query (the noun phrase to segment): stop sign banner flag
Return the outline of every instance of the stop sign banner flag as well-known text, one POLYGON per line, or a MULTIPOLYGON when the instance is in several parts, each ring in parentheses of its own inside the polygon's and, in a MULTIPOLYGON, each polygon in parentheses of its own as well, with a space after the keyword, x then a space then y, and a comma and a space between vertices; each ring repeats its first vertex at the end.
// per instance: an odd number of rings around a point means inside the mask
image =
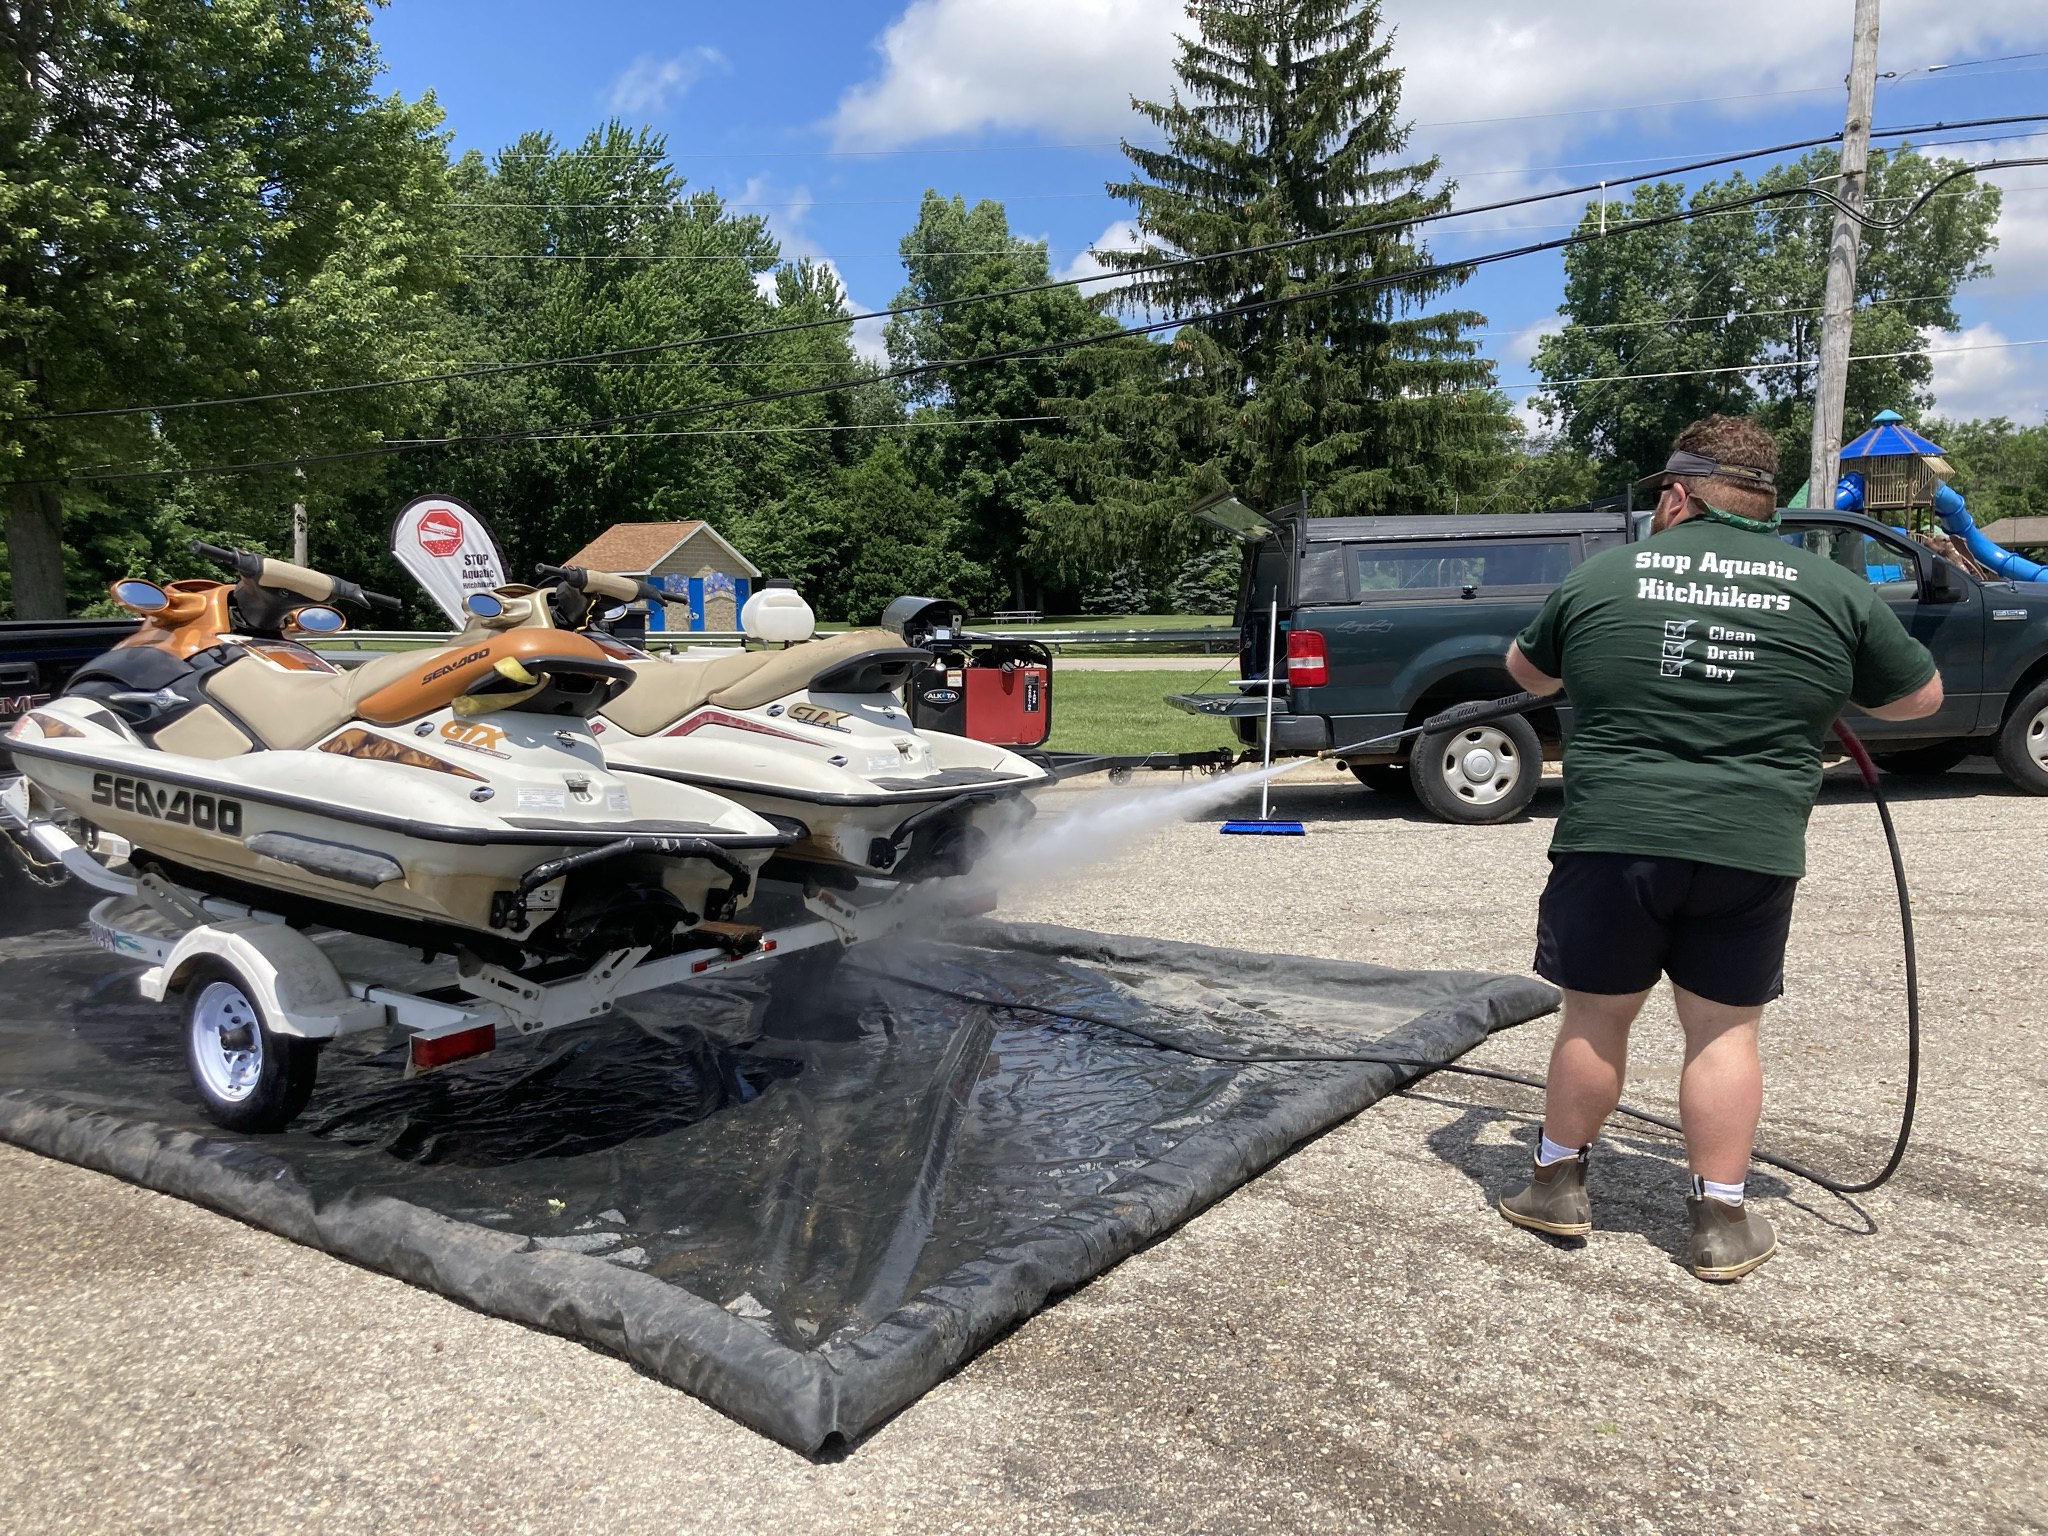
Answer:
POLYGON ((506 584, 505 559, 483 522, 463 503, 449 496, 430 495, 416 498, 399 511, 392 529, 392 549, 398 560, 418 581, 432 599, 459 628, 468 618, 463 605, 467 595, 506 584))

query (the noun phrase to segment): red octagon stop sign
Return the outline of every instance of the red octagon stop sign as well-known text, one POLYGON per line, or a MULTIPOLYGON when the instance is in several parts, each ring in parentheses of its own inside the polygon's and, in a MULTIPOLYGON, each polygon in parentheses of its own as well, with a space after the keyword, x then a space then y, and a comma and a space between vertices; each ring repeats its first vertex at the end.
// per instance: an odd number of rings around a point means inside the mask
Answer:
POLYGON ((449 510, 437 508, 429 511, 420 518, 417 528, 418 541, 429 554, 443 558, 454 555, 464 544, 464 530, 458 518, 449 510))

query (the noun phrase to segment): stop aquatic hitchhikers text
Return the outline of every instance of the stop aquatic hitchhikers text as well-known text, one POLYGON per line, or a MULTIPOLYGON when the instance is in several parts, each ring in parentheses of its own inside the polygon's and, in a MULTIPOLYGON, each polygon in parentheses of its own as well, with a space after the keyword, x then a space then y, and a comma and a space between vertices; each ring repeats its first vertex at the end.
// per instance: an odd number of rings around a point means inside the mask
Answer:
MULTIPOLYGON (((1791 599, 1786 594, 1748 591, 1738 586, 1717 587, 1693 582, 1681 584, 1656 576, 1639 576, 1636 595, 1639 600, 1683 602, 1703 606, 1789 612, 1791 599)), ((1707 551, 1698 560, 1699 575, 1729 577, 1764 576, 1791 582, 1798 581, 1797 569, 1780 561, 1730 559, 1707 551)), ((1643 550, 1635 554, 1634 565, 1637 570, 1664 570, 1683 577, 1692 572, 1695 563, 1692 555, 1643 550)))

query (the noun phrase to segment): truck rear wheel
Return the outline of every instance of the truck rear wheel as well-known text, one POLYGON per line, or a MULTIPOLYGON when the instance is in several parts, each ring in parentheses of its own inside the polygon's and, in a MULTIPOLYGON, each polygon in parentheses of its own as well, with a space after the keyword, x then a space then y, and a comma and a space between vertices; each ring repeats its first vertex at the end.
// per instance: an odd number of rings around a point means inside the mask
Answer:
POLYGON ((246 980, 224 962, 208 960, 195 965, 185 996, 185 1038, 188 1067, 208 1117, 225 1128, 249 1134, 282 1131, 309 1103, 317 1072, 319 1042, 272 1032, 246 980))
POLYGON ((1492 824, 1521 815, 1532 799, 1541 773, 1542 742, 1526 719, 1519 715, 1419 737, 1408 762, 1411 781, 1422 804, 1442 819, 1462 824, 1492 824))
POLYGON ((1994 758, 2003 775, 2016 787, 2029 794, 2048 795, 2048 682, 2043 682, 2028 691, 2011 711, 1996 740, 1994 758))

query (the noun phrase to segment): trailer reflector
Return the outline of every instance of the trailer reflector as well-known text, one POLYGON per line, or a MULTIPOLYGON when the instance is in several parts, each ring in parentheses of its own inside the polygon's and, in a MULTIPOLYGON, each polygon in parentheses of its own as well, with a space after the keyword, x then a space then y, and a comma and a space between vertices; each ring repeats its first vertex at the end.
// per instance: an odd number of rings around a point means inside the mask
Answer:
POLYGON ((415 1071, 425 1071, 488 1053, 496 1047, 496 1027, 490 1023, 438 1036, 413 1035, 409 1043, 411 1068, 415 1071))

